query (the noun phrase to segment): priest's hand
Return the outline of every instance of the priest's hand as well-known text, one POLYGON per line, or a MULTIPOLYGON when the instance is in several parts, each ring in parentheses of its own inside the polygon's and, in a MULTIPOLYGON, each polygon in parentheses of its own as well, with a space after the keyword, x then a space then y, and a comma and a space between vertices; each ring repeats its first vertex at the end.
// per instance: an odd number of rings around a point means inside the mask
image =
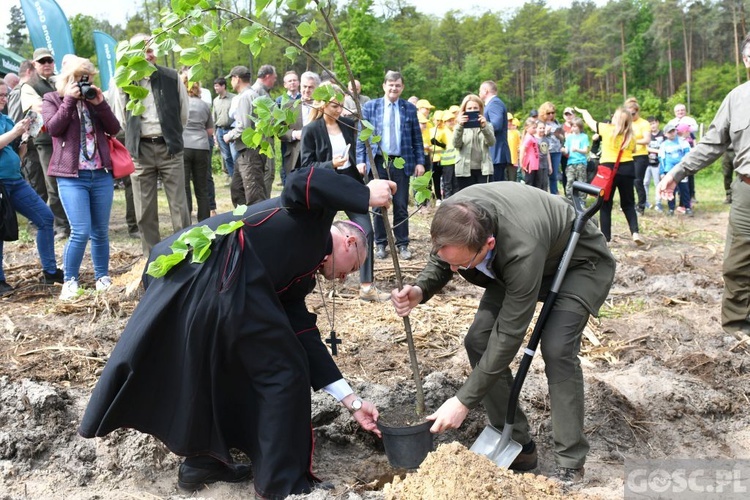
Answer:
POLYGON ((427 420, 435 421, 430 430, 433 433, 441 433, 446 430, 460 427, 460 426, 468 414, 469 408, 464 405, 454 396, 446 401, 435 413, 426 417, 427 420))
POLYGON ((379 414, 377 409, 373 403, 363 400, 361 409, 354 411, 352 415, 362 428, 377 435, 378 437, 382 438, 382 435, 376 424, 379 414))
POLYGON ((388 207, 391 205, 393 196, 396 193, 397 187, 396 183, 392 181, 381 179, 375 179, 370 181, 367 185, 370 191, 370 196, 369 207, 388 207))

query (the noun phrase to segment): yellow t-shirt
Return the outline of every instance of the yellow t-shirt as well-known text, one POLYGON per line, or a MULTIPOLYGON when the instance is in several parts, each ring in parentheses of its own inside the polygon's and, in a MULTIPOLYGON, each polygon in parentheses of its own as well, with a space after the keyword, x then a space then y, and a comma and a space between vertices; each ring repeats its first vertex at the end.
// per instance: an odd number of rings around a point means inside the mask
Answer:
POLYGON ((516 166, 518 166, 519 156, 519 150, 521 142, 521 135, 519 129, 507 130, 507 138, 508 146, 510 150, 511 158, 511 163, 516 166))
MULTIPOLYGON (((600 163, 616 163, 619 149, 623 141, 622 135, 618 135, 613 141, 614 125, 600 122, 596 125, 601 138, 601 148, 600 163)), ((633 160, 633 153, 635 150, 635 142, 632 138, 629 143, 625 146, 620 161, 625 162, 633 160)))
MULTIPOLYGON (((649 122, 641 117, 633 122, 632 127, 634 134, 635 139, 638 140, 643 139, 646 135, 650 133, 650 126, 649 122)), ((633 156, 640 156, 648 154, 648 144, 636 144, 635 149, 633 156)))

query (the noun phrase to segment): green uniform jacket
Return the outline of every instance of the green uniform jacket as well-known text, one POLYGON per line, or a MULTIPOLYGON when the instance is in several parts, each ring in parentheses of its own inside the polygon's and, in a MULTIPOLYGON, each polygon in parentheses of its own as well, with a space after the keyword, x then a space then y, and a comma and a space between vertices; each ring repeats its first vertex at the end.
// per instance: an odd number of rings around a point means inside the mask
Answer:
MULTIPOLYGON (((489 211, 494 220, 496 243, 491 267, 497 278, 493 279, 474 268, 458 272, 468 281, 484 288, 497 287, 504 293, 504 299, 485 353, 457 395, 462 403, 471 408, 477 405, 506 367, 495 362, 499 336, 509 335, 517 339, 519 348, 534 314, 537 301, 545 299, 572 230, 575 213, 573 206, 564 198, 551 195, 538 189, 517 183, 502 182, 475 185, 465 189, 445 200, 444 205, 466 200, 478 203, 489 211)), ((581 235, 559 292, 559 298, 568 298, 580 303, 590 314, 597 315, 612 285, 615 269, 615 261, 608 248, 605 239, 593 222, 589 221, 581 235)), ((453 274, 448 265, 433 254, 415 282, 424 292, 424 302, 437 292, 452 278, 453 274)))

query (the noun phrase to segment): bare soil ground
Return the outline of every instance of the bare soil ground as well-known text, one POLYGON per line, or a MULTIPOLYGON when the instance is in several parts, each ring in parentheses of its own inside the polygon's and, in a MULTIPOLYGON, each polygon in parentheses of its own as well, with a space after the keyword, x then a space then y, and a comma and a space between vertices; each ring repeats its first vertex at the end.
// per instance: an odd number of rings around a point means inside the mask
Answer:
MULTIPOLYGON (((746 412, 750 383, 747 345, 720 329, 721 263, 727 212, 716 204, 710 209, 698 205, 694 219, 648 214, 641 219, 641 231, 649 244, 640 250, 631 243, 625 224, 616 218, 612 250, 618 261, 617 277, 601 319, 590 320, 581 353, 586 381, 586 429, 591 445, 584 484, 570 492, 533 475, 512 476, 458 445, 442 446, 429 457, 418 472, 391 469, 379 439, 359 429, 349 415, 327 394, 313 395, 313 417, 316 439, 314 471, 336 488, 329 492, 315 492, 305 498, 431 498, 540 498, 569 496, 622 498, 626 458, 750 458, 750 417, 746 412)), ((140 295, 127 295, 124 287, 141 273, 140 243, 127 239, 121 202, 122 192, 118 190, 112 221, 112 290, 102 294, 87 293, 74 302, 61 303, 57 297, 61 288, 37 285, 39 270, 32 240, 4 245, 7 280, 18 287, 15 294, 0 300, 0 499, 61 499, 252 498, 252 486, 219 484, 191 496, 176 487, 178 458, 150 436, 122 429, 100 440, 78 438, 75 431, 92 388, 140 295)), ((344 340, 336 361, 360 395, 375 402, 382 412, 413 399, 413 386, 402 323, 388 303, 371 304, 358 301, 356 276, 343 283, 323 285, 326 306, 318 292, 308 298, 324 335, 332 328, 327 317, 335 311, 335 331, 344 340)), ((411 316, 429 409, 435 409, 455 392, 470 371, 462 341, 482 291, 457 278, 438 296, 411 316)), ((541 453, 538 474, 549 475, 554 471, 547 388, 540 356, 533 364, 521 397, 541 453)), ((413 260, 401 264, 407 283, 417 275, 428 252, 429 211, 416 214, 411 221, 413 260)), ((456 442, 468 448, 485 425, 481 407, 472 411, 461 429, 435 437, 435 446, 456 442)), ((376 278, 381 288, 390 290, 395 281, 391 260, 376 262, 376 278)), ((92 264, 87 252, 82 275, 83 285, 93 289, 92 264)), ((219 210, 230 208, 223 198, 219 210)))

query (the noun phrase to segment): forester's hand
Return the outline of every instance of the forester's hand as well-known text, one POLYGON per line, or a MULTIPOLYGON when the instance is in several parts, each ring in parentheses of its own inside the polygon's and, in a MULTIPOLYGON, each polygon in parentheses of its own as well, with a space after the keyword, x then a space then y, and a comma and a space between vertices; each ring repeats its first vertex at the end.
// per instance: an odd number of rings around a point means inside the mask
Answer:
POLYGON ((469 412, 469 408, 464 405, 454 396, 443 403, 439 409, 434 413, 425 418, 434 422, 430 430, 433 433, 441 433, 449 429, 454 429, 460 427, 469 412))

